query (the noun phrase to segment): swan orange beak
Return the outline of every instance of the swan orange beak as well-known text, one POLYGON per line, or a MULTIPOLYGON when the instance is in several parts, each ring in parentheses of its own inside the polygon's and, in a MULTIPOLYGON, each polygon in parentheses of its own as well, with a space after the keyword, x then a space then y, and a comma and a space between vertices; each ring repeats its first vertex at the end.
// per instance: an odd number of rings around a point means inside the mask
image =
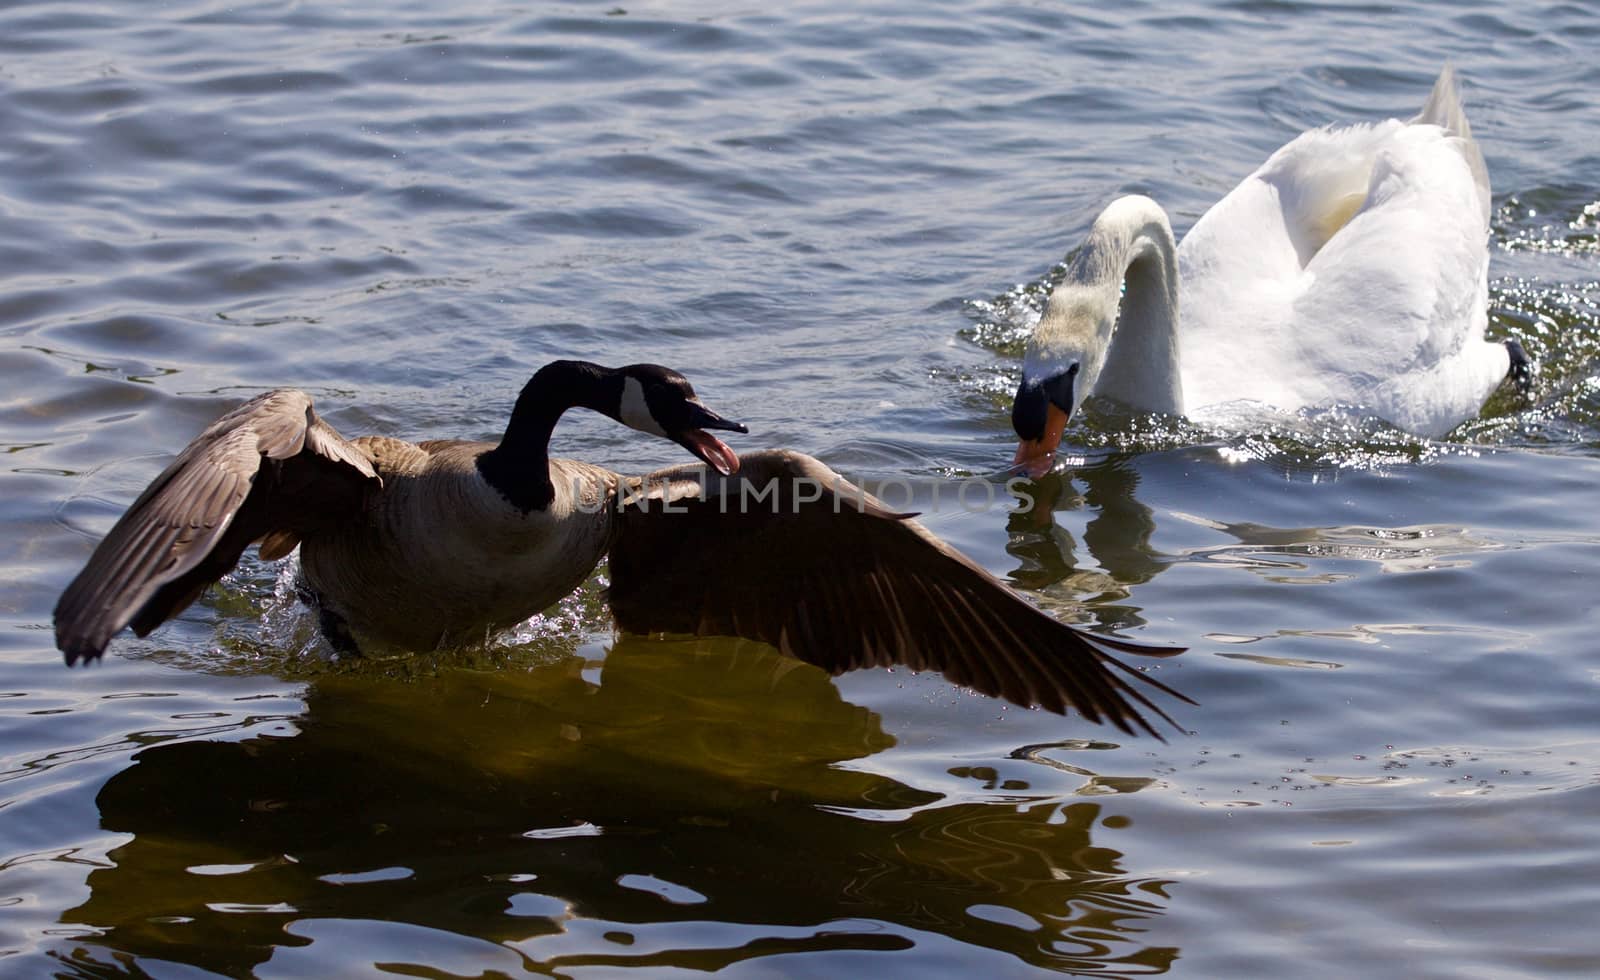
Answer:
POLYGON ((1012 465, 1032 480, 1047 474, 1053 465, 1053 455, 1061 440, 1069 419, 1068 414, 1052 403, 1047 406, 1044 434, 1038 439, 1020 441, 1012 465))

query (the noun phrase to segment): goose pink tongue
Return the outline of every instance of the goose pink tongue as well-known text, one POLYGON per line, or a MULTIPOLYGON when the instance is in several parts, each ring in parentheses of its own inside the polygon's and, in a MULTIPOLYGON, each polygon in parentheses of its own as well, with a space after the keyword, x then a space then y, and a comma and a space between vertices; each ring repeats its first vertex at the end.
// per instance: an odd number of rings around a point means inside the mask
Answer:
POLYGON ((725 476, 735 474, 739 468, 739 459, 733 450, 720 440, 706 431, 697 429, 687 431, 684 435, 686 440, 700 457, 725 476))

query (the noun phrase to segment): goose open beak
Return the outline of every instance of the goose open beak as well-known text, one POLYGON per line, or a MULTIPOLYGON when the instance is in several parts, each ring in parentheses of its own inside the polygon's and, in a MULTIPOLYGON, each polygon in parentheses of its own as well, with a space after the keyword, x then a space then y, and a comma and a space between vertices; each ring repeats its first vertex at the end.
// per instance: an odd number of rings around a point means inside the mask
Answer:
POLYGON ((693 454, 725 476, 735 474, 739 467, 738 457, 732 449, 716 437, 703 430, 689 430, 683 434, 683 443, 693 454))
POLYGON ((698 403, 692 403, 691 425, 696 427, 681 431, 675 439, 697 457, 724 476, 728 476, 737 472, 740 464, 736 452, 705 429, 749 433, 746 425, 725 419, 698 403))
POLYGON ((1069 419, 1068 414, 1051 402, 1046 409, 1046 425, 1041 438, 1020 441, 1012 465, 1031 479, 1035 479, 1049 472, 1054 462, 1053 455, 1061 440, 1069 419))

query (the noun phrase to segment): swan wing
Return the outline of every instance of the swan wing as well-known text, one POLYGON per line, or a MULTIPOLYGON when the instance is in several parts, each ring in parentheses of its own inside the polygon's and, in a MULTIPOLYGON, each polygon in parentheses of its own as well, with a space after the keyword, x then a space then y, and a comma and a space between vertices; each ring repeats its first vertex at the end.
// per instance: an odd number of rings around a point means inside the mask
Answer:
POLYGON ((232 569, 248 544, 271 534, 274 554, 287 554, 305 528, 346 515, 379 480, 366 456, 315 415, 309 395, 285 388, 260 395, 212 423, 143 491, 97 547, 84 568, 63 593, 54 610, 56 640, 68 663, 98 658, 113 635, 129 623, 142 636, 186 607, 210 584, 232 569))
POLYGON ((1486 323, 1489 195, 1487 174, 1460 103, 1453 71, 1446 67, 1417 118, 1307 131, 1281 149, 1198 221, 1179 246, 1183 333, 1183 377, 1186 399, 1193 406, 1250 398, 1287 410, 1340 402, 1365 406, 1405 429, 1427 435, 1439 434, 1476 412, 1509 365, 1503 348, 1482 340, 1486 323))
POLYGON ((610 603, 618 625, 626 631, 740 636, 770 643, 784 653, 836 673, 859 668, 894 666, 937 671, 954 683, 1016 703, 1061 713, 1071 707, 1090 720, 1157 734, 1139 708, 1175 724, 1130 678, 1184 701, 1190 700, 1110 655, 1103 646, 1158 656, 1180 652, 1081 633, 1044 613, 903 513, 898 515, 812 457, 781 451, 746 455, 736 476, 722 478, 698 466, 677 467, 634 480, 625 490, 610 554, 610 603))
POLYGON ((1406 126, 1376 159, 1364 207, 1307 263, 1300 295, 1293 300, 1292 317, 1304 372, 1338 380, 1337 400, 1365 406, 1392 423, 1420 435, 1438 436, 1476 413, 1510 366, 1506 349, 1483 339, 1487 323, 1488 231, 1472 161, 1462 153, 1459 140, 1430 125, 1406 126))
POLYGON ((1306 132, 1289 143, 1203 215, 1181 241, 1178 251, 1181 304, 1181 371, 1186 403, 1192 408, 1235 399, 1253 399, 1287 410, 1337 399, 1338 380, 1305 370, 1301 357, 1307 338, 1300 336, 1293 305, 1306 288, 1305 264, 1346 226, 1365 204, 1373 166, 1383 146, 1404 124, 1392 121, 1376 126, 1363 125, 1306 132))

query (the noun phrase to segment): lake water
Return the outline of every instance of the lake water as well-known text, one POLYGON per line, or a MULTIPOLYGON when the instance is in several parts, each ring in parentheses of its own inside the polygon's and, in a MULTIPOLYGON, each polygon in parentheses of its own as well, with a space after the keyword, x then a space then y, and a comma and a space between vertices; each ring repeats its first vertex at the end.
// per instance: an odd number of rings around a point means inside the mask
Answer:
MULTIPOLYGON (((995 5, 979 2, 730 4, 132 3, 0 6, 0 769, 0 972, 8 976, 700 976, 1015 976, 1037 971, 1129 976, 1591 976, 1600 971, 1600 619, 1593 596, 1600 569, 1600 9, 1591 3, 1166 3, 995 5), (752 643, 613 638, 594 584, 493 647, 440 658, 330 664, 283 593, 289 572, 254 561, 149 639, 117 638, 102 665, 68 671, 51 644, 51 606, 105 529, 170 455, 219 412, 270 386, 302 386, 344 434, 491 437, 530 371, 554 357, 663 362, 687 372, 710 405, 752 427, 735 448, 794 446, 868 482, 993 475, 1009 461, 1018 340, 1056 266, 1111 197, 1140 190, 1165 203, 1179 232, 1274 148, 1314 124, 1414 113, 1444 61, 1455 62, 1495 186, 1491 335, 1519 337, 1540 365, 1532 406, 1505 398, 1437 444, 1338 416, 1243 433, 1148 420, 1094 420, 1068 433, 1077 457, 1033 490, 1049 506, 1031 518, 942 506, 927 522, 1064 620, 1190 650, 1155 673, 1199 701, 1166 744, 970 695, 932 676, 874 671, 832 679, 752 643)), ((576 412, 557 432, 555 450, 630 471, 681 461, 679 450, 576 412)))

